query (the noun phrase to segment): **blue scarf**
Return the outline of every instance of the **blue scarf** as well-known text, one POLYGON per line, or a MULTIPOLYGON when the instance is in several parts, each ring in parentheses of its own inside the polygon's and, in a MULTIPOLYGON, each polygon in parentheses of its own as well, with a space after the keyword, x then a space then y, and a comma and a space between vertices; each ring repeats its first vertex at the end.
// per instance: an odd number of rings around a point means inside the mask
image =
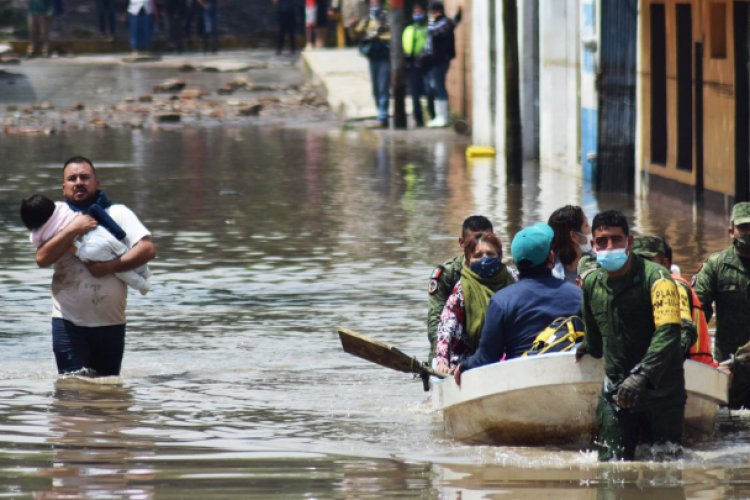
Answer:
POLYGON ((126 238, 126 233, 111 217, 106 211, 112 204, 110 200, 102 190, 98 190, 96 199, 90 204, 86 206, 80 206, 76 205, 71 202, 66 200, 69 207, 73 210, 91 216, 103 227, 115 236, 119 240, 126 238))

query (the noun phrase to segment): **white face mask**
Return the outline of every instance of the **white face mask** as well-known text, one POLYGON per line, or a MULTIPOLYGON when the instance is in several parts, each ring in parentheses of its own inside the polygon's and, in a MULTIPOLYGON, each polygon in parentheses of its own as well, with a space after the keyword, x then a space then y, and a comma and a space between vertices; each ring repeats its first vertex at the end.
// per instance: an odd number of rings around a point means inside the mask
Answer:
POLYGON ((587 254, 591 252, 592 250, 591 239, 591 235, 586 235, 582 233, 576 232, 576 235, 585 239, 585 244, 577 243, 580 249, 583 254, 587 254))

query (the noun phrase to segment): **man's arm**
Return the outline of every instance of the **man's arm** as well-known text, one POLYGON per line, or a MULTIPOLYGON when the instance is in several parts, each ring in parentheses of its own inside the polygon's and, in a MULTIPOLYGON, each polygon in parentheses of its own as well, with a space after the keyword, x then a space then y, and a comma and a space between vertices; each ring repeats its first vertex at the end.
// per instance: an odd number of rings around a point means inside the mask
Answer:
POLYGON ((692 297, 692 293, 687 284, 681 281, 675 280, 678 288, 680 303, 681 329, 681 338, 680 343, 683 354, 687 356, 691 347, 696 341, 698 337, 697 330, 697 326, 693 321, 692 313, 693 309, 692 297))
POLYGON ((491 300, 486 313, 485 320, 481 334, 479 346, 476 352, 472 356, 461 363, 460 367, 462 372, 492 363, 498 362, 502 355, 504 346, 503 327, 505 316, 502 306, 498 305, 495 301, 491 300))
POLYGON ((651 299, 655 330, 647 351, 635 370, 639 373, 645 374, 654 387, 658 386, 664 372, 675 355, 680 357, 681 320, 679 304, 679 292, 676 284, 670 279, 662 278, 655 281, 651 288, 651 299))
POLYGON ((47 267, 57 262, 65 253, 69 251, 76 239, 97 226, 96 220, 87 215, 82 215, 76 217, 57 234, 37 249, 36 254, 36 262, 39 267, 47 267))
POLYGON ((603 354, 602 341, 602 337, 595 318, 591 309, 591 301, 592 289, 594 285, 593 277, 584 280, 584 284, 582 296, 582 314, 585 326, 584 340, 581 352, 589 354, 596 358, 601 358, 603 354))
POLYGON ((117 258, 106 262, 91 262, 86 264, 91 274, 96 277, 101 277, 110 274, 128 271, 135 269, 145 264, 151 260, 156 256, 155 248, 149 235, 140 240, 124 254, 117 258))

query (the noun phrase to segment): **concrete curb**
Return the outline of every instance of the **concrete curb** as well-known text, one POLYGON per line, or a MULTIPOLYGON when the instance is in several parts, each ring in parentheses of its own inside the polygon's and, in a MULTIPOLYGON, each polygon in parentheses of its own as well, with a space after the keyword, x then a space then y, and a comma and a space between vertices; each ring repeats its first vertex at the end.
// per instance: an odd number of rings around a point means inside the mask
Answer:
POLYGON ((373 119, 378 115, 371 92, 371 84, 367 60, 361 56, 356 48, 345 48, 343 49, 307 49, 302 52, 302 58, 305 67, 313 82, 322 87, 331 109, 338 113, 343 120, 354 120, 373 119))

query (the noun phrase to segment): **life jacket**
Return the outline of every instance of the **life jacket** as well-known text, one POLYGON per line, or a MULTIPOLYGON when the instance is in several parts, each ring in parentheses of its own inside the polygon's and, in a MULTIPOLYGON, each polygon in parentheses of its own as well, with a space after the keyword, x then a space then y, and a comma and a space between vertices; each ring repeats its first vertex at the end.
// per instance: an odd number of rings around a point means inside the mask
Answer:
POLYGON ((691 359, 715 367, 719 365, 714 360, 711 353, 711 342, 708 330, 708 326, 700 300, 695 292, 686 279, 680 275, 676 274, 671 274, 674 279, 683 283, 687 286, 691 293, 692 311, 692 320, 696 327, 698 337, 695 343, 691 347, 689 351, 689 359, 691 359))
POLYGON ((578 343, 582 341, 584 336, 584 323, 578 316, 558 317, 535 338, 530 349, 522 354, 521 357, 525 357, 547 353, 569 351, 578 343))

